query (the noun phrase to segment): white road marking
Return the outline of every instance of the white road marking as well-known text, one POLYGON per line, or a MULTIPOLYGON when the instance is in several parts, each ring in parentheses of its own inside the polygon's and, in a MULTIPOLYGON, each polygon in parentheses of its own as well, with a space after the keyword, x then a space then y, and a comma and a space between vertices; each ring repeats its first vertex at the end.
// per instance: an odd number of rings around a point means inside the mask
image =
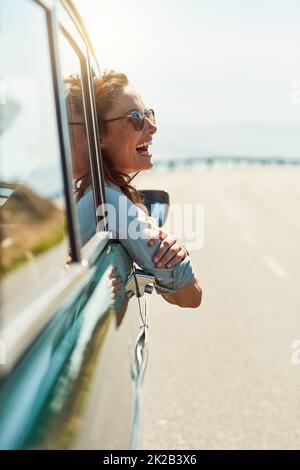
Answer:
POLYGON ((275 277, 281 278, 286 277, 287 274, 286 273, 272 257, 268 255, 264 255, 262 258, 262 260, 265 265, 271 272, 275 277))

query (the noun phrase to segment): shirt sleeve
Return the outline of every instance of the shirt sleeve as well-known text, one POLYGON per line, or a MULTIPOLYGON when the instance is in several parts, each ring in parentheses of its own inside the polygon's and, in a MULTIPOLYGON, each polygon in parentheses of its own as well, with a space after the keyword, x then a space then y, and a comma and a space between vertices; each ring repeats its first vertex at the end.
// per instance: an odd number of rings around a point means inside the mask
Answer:
POLYGON ((81 242, 81 246, 85 245, 93 236, 96 232, 96 226, 95 211, 93 199, 93 195, 92 190, 88 190, 83 196, 76 204, 76 209, 78 218, 81 242))
POLYGON ((110 187, 105 186, 106 203, 105 207, 109 229, 112 233, 113 237, 117 238, 124 247, 132 259, 145 271, 156 277, 156 289, 157 293, 175 292, 181 288, 193 282, 195 278, 195 274, 188 256, 171 268, 157 268, 152 259, 162 240, 158 240, 150 247, 147 242, 151 230, 146 220, 143 210, 134 204, 122 193, 110 187))

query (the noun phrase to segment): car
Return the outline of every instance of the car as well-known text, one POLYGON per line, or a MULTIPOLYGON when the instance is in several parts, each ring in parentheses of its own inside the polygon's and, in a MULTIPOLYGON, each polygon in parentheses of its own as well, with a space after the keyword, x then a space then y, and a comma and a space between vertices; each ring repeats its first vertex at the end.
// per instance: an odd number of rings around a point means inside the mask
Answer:
MULTIPOLYGON (((1 249, 0 276, 1 302, 0 323, 0 449, 119 449, 138 448, 141 419, 141 388, 148 358, 147 339, 148 332, 149 298, 155 284, 155 278, 139 269, 119 242, 113 239, 95 209, 105 201, 103 175, 92 80, 101 73, 90 39, 82 20, 71 1, 29 0, 9 0, 2 9, 3 71, 0 84, 2 116, 0 131, 1 161, 0 196, 1 249), (72 134, 71 120, 66 102, 66 77, 75 73, 81 78, 84 113, 82 119, 85 126, 92 178, 92 195, 90 208, 95 229, 83 238, 74 189, 72 134), (118 296, 112 294, 113 267, 122 276, 122 289, 118 296)), ((144 193, 145 203, 162 226, 166 218, 169 204, 168 193, 148 189, 144 193)))

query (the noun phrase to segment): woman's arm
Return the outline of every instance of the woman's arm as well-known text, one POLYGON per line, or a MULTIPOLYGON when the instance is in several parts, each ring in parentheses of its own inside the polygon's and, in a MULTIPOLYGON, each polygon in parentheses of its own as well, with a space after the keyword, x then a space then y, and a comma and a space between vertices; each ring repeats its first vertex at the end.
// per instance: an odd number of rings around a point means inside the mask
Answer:
POLYGON ((157 281, 155 286, 158 293, 164 296, 165 300, 178 306, 195 308, 200 305, 201 299, 201 289, 198 281, 196 281, 195 274, 192 267, 189 256, 178 252, 178 243, 174 244, 173 237, 169 236, 169 240, 164 239, 163 244, 163 266, 158 266, 154 260, 156 254, 161 247, 161 239, 156 238, 150 245, 148 241, 151 231, 145 219, 145 214, 123 194, 111 188, 106 187, 106 200, 107 202, 104 213, 106 212, 108 216, 108 227, 125 248, 130 256, 142 269, 156 277, 157 281), (170 253, 168 249, 166 254, 164 253, 170 242, 170 253), (171 253, 171 259, 166 260, 171 253), (171 261, 172 267, 167 267, 171 261))
MULTIPOLYGON (((184 246, 179 243, 176 238, 169 235, 160 228, 159 232, 150 236, 148 242, 151 247, 156 239, 160 239, 161 243, 154 256, 153 259, 157 267, 169 268, 185 258, 189 254, 184 246)), ((193 282, 183 287, 173 294, 163 294, 164 299, 170 303, 183 307, 196 308, 200 306, 202 298, 202 292, 199 280, 196 277, 193 282)))
POLYGON ((202 291, 199 280, 195 278, 193 283, 187 285, 178 290, 176 293, 170 294, 164 294, 162 295, 167 302, 177 305, 184 308, 196 308, 200 306, 202 298, 202 291))

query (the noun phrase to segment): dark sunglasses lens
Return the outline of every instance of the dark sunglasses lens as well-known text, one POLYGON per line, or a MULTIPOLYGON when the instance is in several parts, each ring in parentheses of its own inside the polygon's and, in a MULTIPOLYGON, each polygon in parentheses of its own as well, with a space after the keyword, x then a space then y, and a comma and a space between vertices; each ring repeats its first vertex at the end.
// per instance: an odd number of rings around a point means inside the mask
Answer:
POLYGON ((144 116, 142 112, 138 111, 131 113, 131 119, 135 129, 138 131, 140 131, 143 129, 144 125, 144 116))

